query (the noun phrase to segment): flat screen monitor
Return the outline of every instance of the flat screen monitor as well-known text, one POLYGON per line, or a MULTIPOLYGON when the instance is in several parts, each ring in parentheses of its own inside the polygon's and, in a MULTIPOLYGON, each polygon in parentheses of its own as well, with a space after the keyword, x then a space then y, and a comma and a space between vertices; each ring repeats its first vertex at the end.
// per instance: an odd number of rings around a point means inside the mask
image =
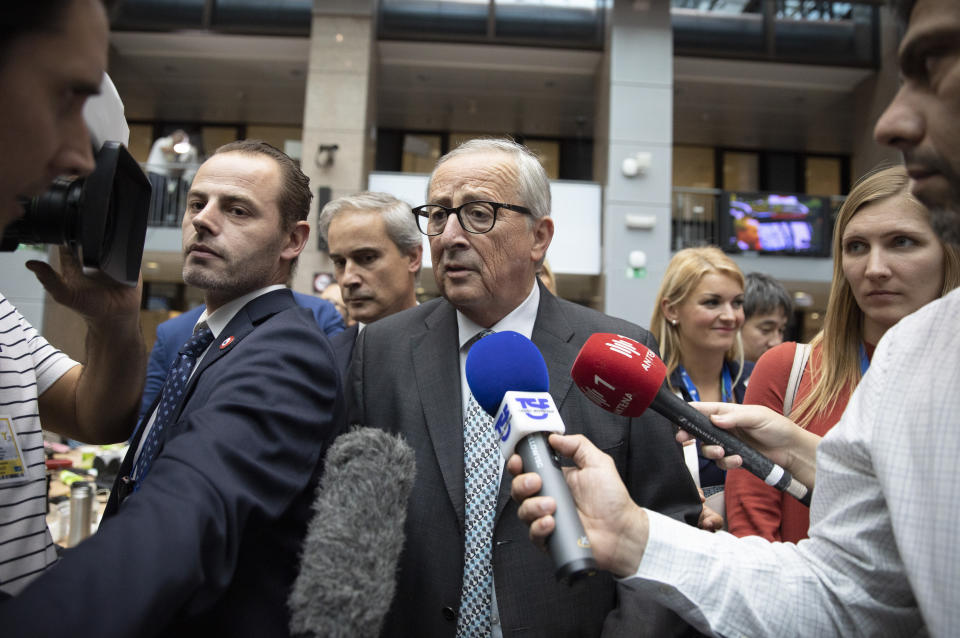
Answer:
POLYGON ((721 248, 730 253, 754 252, 763 254, 814 256, 821 257, 830 255, 832 224, 829 196, 725 191, 722 195, 719 230, 721 248))

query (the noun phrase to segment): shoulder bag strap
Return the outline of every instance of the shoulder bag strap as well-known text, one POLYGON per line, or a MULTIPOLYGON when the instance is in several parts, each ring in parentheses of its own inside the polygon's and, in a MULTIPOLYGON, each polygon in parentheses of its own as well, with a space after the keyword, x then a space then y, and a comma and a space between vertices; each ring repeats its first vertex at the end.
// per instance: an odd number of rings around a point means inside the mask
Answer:
POLYGON ((811 351, 811 345, 798 343, 796 346, 794 359, 784 397, 783 408, 783 415, 789 417, 799 387, 799 383, 804 371, 805 366, 811 351))

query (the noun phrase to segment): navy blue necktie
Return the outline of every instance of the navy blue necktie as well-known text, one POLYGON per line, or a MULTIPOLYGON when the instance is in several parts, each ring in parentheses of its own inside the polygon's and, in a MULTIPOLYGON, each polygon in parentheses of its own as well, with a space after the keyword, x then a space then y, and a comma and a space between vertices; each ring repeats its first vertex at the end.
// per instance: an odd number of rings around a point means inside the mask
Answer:
POLYGON ((181 347, 176 360, 169 370, 162 390, 153 425, 149 431, 134 465, 132 476, 135 478, 134 491, 139 489, 149 470, 158 450, 160 439, 165 427, 172 422, 197 359, 207 348, 213 339, 213 334, 205 323, 200 323, 191 338, 181 347))

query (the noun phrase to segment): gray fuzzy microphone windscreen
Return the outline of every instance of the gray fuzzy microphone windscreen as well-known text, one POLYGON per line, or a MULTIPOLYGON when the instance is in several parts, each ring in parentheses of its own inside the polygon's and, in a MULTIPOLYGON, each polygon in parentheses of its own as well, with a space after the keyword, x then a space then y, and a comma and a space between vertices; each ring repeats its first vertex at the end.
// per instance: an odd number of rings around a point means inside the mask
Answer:
POLYGON ((402 438, 374 428, 357 427, 336 438, 329 449, 313 507, 314 513, 303 544, 300 572, 294 583, 288 602, 291 613, 291 633, 298 636, 351 637, 378 636, 396 589, 396 566, 405 541, 404 530, 408 500, 415 474, 415 454, 402 438))

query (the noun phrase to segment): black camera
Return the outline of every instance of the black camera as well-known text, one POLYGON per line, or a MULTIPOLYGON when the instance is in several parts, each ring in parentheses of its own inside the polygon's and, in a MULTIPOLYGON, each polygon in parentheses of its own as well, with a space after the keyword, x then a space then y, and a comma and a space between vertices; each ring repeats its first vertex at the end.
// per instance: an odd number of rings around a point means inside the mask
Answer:
POLYGON ((149 181, 136 161, 120 142, 106 141, 96 154, 96 168, 86 178, 58 177, 43 194, 21 202, 26 212, 23 217, 9 225, 0 240, 0 251, 14 251, 19 244, 55 244, 69 246, 77 256, 85 270, 90 269, 101 271, 116 281, 133 286, 137 284, 143 253, 151 193, 149 181))

